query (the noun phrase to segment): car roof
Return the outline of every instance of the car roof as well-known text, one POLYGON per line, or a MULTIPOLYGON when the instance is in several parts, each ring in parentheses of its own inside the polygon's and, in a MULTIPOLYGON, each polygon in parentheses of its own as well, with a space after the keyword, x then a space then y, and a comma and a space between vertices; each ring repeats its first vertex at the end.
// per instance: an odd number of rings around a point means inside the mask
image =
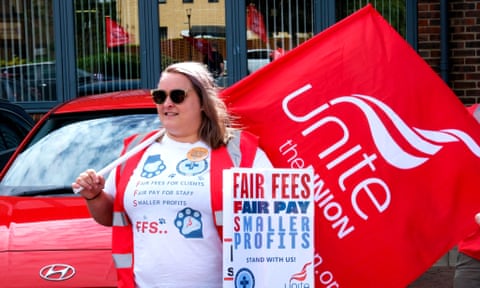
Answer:
POLYGON ((57 114, 92 111, 92 107, 95 110, 113 110, 136 109, 154 108, 156 107, 151 98, 150 90, 144 89, 138 89, 136 90, 120 91, 95 95, 80 97, 64 103, 54 109, 53 113, 57 114))
POLYGON ((56 63, 52 61, 45 61, 43 62, 27 63, 21 64, 17 64, 9 66, 6 66, 1 68, 2 70, 5 69, 15 68, 22 67, 27 67, 43 65, 51 65, 56 63))
POLYGON ((81 96, 97 94, 112 92, 124 90, 133 90, 140 89, 141 85, 140 79, 117 79, 115 80, 99 81, 81 85, 77 89, 77 96, 81 96))

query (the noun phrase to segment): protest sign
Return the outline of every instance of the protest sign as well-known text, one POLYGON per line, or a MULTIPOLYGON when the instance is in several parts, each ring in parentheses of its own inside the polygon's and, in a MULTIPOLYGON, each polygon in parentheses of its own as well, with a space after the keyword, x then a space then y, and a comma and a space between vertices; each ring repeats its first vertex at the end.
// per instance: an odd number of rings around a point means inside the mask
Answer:
POLYGON ((232 168, 223 172, 223 223, 224 287, 267 287, 304 288, 313 287, 314 234, 313 179, 313 169, 260 169, 232 168))

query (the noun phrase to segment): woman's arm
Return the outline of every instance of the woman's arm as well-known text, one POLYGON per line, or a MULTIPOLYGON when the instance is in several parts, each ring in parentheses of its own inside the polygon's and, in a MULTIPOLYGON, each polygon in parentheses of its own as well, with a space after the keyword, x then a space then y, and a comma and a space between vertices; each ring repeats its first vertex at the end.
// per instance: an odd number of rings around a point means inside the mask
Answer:
POLYGON ((112 226, 113 212, 113 204, 114 200, 112 196, 103 191, 105 184, 104 176, 98 175, 94 170, 90 169, 78 175, 76 182, 72 183, 72 187, 74 190, 82 188, 80 193, 86 201, 90 213, 96 222, 105 226, 112 226))

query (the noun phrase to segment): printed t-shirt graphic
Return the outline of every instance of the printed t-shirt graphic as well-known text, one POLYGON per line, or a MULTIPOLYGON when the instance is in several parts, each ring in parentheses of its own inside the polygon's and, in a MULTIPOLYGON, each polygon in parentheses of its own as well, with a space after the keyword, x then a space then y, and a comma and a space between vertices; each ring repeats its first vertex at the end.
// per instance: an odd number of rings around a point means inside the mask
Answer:
MULTIPOLYGON (((124 205, 132 223, 134 234, 134 246, 135 275, 137 283, 163 283, 167 285, 179 287, 175 281, 181 275, 188 275, 188 279, 202 279, 203 283, 185 283, 186 287, 206 287, 207 283, 217 283, 221 286, 221 272, 211 276, 207 271, 221 271, 222 267, 221 250, 221 243, 212 216, 210 193, 210 150, 204 142, 188 143, 181 143, 173 141, 166 134, 160 143, 155 143, 147 149, 138 166, 133 173, 125 194, 124 205), (201 157, 191 160, 187 158, 190 150, 201 146, 207 153, 206 157, 201 157)), ((108 182, 115 182, 109 178, 108 182)))

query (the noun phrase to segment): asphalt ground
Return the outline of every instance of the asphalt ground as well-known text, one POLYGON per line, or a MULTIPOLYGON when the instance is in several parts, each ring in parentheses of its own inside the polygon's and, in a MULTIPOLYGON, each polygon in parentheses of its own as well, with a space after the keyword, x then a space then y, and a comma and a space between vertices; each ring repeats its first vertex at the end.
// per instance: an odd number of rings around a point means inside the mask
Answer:
POLYGON ((436 266, 431 268, 427 271, 420 277, 414 282, 407 288, 452 288, 453 286, 454 267, 448 266, 436 266))

